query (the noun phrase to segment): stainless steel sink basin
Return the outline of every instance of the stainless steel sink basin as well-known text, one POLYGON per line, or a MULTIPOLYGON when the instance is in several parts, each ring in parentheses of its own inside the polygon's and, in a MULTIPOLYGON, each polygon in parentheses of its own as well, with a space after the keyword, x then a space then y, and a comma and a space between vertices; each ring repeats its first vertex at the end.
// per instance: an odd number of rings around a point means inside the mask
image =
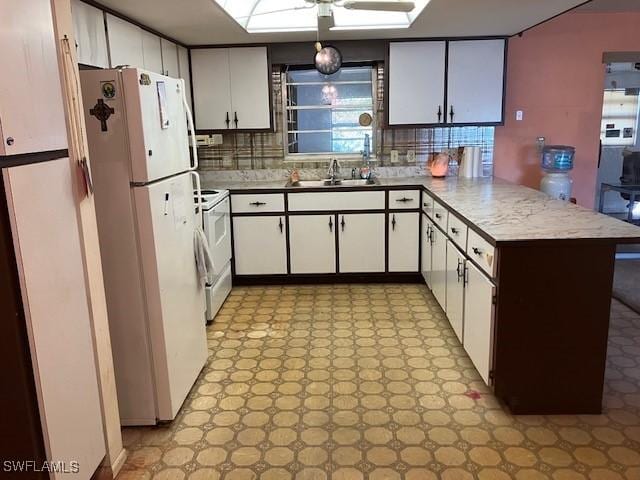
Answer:
POLYGON ((286 187, 293 188, 308 188, 329 187, 370 186, 379 184, 375 179, 349 179, 337 180, 334 182, 328 179, 322 180, 303 180, 293 183, 287 183, 286 187))

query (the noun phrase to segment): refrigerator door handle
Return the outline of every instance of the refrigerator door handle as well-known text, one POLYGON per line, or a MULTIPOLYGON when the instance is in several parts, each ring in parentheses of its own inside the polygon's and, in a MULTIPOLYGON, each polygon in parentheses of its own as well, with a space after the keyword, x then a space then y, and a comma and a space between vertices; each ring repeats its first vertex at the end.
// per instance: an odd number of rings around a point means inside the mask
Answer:
POLYGON ((183 102, 187 115, 187 119, 188 127, 190 130, 190 134, 193 159, 193 162, 191 166, 191 170, 193 171, 197 170, 199 166, 199 162, 197 150, 197 144, 194 121, 191 110, 189 106, 188 101, 186 95, 186 84, 184 79, 180 79, 182 90, 182 96, 183 102))
POLYGON ((196 190, 197 194, 196 201, 196 215, 200 217, 200 221, 199 221, 198 225, 203 226, 203 215, 201 206, 202 196, 201 181, 199 173, 193 169, 189 173, 195 178, 196 182, 196 190))

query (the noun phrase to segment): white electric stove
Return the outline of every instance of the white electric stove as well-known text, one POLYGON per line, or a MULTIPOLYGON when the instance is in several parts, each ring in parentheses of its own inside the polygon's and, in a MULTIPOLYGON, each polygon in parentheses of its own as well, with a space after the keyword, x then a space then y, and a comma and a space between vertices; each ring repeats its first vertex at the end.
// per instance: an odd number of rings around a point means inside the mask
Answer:
POLYGON ((213 321, 215 316, 224 302, 231 290, 232 286, 231 259, 231 228, 229 192, 225 190, 210 190, 202 189, 200 203, 203 213, 203 227, 213 259, 214 269, 214 277, 211 284, 207 284, 205 297, 206 309, 205 317, 207 322, 213 321))

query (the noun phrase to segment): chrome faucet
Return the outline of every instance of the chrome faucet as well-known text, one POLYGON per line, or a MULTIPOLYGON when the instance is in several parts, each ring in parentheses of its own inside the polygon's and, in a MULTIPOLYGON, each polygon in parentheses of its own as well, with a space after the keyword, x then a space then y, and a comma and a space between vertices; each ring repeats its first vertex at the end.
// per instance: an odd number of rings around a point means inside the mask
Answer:
POLYGON ((338 178, 340 171, 340 167, 338 163, 337 158, 334 157, 330 162, 330 164, 327 175, 328 178, 331 182, 333 184, 337 183, 340 179, 338 178))

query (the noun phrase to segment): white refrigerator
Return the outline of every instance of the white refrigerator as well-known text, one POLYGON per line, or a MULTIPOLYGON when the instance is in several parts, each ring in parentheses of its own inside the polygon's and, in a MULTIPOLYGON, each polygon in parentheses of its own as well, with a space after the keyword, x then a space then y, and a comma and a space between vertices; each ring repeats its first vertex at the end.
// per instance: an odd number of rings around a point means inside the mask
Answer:
POLYGON ((121 421, 122 425, 147 425, 174 419, 205 363, 207 356, 206 332, 203 320, 204 290, 199 281, 195 262, 194 235, 196 225, 201 225, 201 214, 194 202, 194 187, 199 188, 196 154, 193 162, 190 157, 188 126, 193 127, 182 81, 135 68, 81 71, 81 82, 95 191, 98 225, 121 421))

